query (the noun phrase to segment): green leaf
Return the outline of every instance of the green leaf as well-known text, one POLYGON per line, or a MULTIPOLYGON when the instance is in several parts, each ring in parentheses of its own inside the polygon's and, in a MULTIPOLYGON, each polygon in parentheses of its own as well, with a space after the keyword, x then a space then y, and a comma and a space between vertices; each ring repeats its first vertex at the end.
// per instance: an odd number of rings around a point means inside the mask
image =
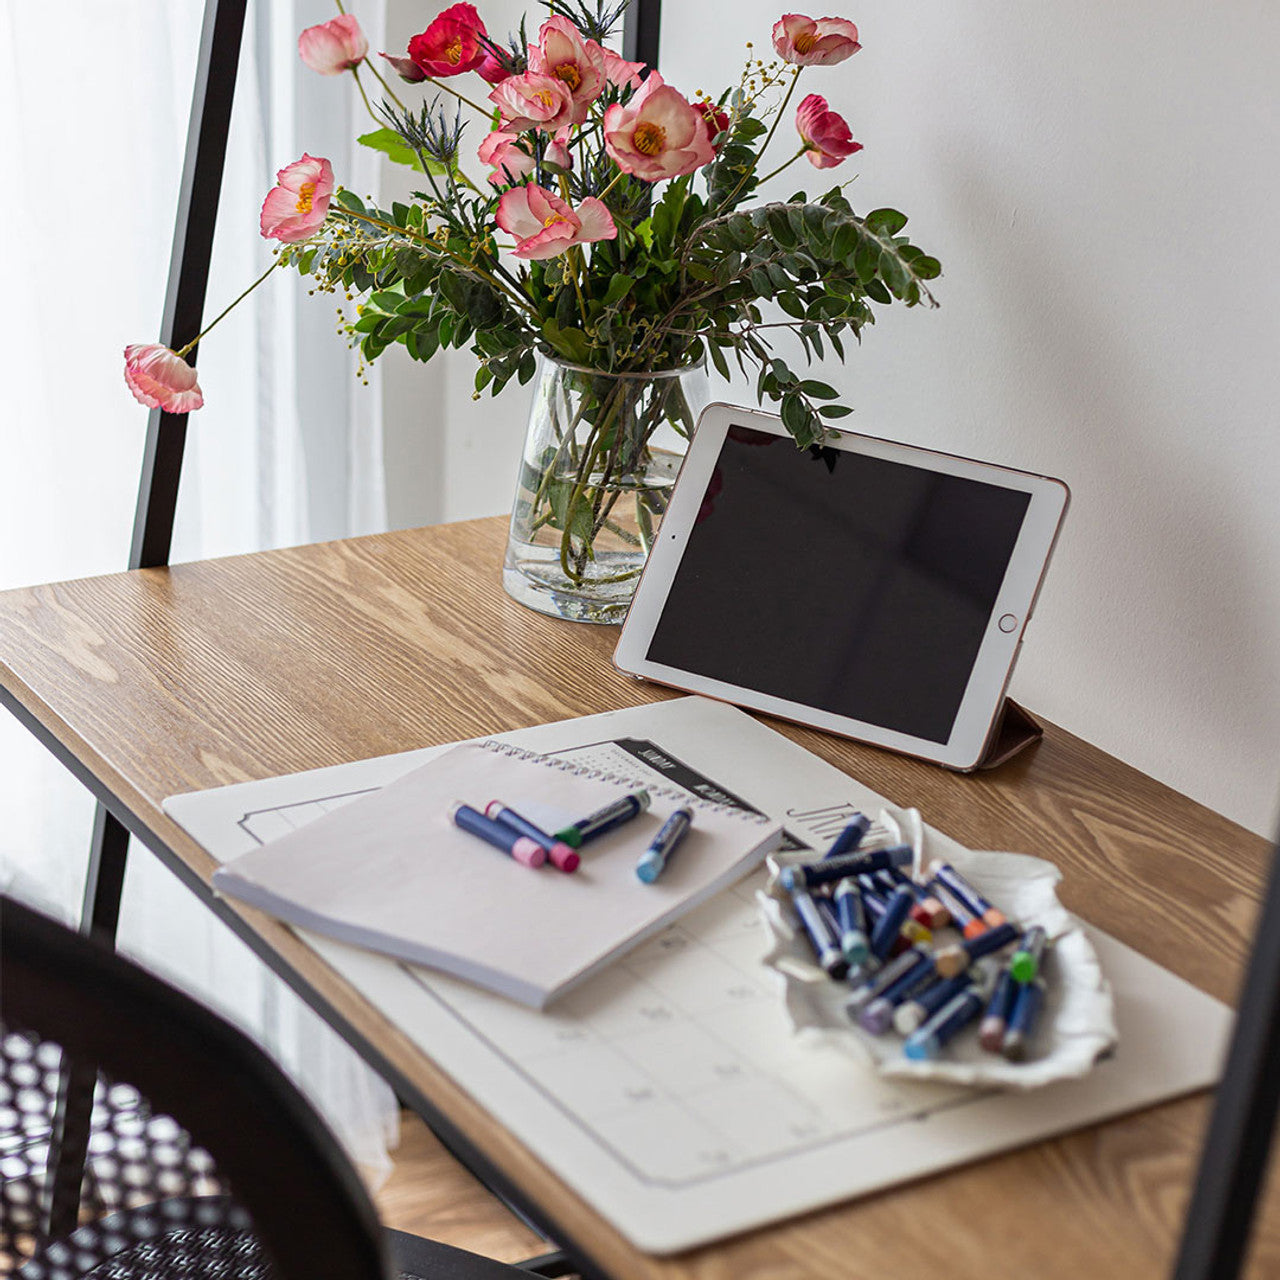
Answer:
MULTIPOLYGON (((404 165, 418 172, 424 172, 417 153, 404 140, 398 132, 384 127, 358 137, 359 143, 384 154, 395 163, 404 165)), ((446 174, 446 167, 437 161, 429 158, 427 163, 431 174, 440 175, 446 174)))
POLYGON ((827 384, 814 380, 807 379, 799 383, 798 390, 803 394, 812 398, 828 400, 837 398, 838 392, 827 384))
POLYGON ((908 222, 907 216, 898 211, 890 208, 880 208, 868 213, 864 221, 869 229, 880 235, 892 236, 898 234, 908 222))
POLYGON ((841 405, 831 405, 829 404, 820 406, 817 411, 824 419, 835 419, 845 417, 852 413, 852 408, 841 405))
POLYGON ((617 306, 630 292, 635 283, 634 277, 618 273, 613 276, 604 298, 604 304, 605 308, 617 306))

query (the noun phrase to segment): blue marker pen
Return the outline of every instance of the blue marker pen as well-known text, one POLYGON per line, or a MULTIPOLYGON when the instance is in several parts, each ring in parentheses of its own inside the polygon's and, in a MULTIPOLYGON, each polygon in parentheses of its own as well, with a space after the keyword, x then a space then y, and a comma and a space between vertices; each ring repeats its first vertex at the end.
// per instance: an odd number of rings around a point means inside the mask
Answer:
POLYGON ((824 855, 824 860, 854 852, 870 828, 871 822, 863 813, 856 813, 837 836, 824 855))
POLYGON ((974 936, 987 928, 994 928, 1006 923, 1005 915, 989 901, 950 864, 936 862, 931 869, 934 878, 949 889, 953 897, 959 900, 975 918, 964 930, 966 937, 974 936))
POLYGON ((897 847, 865 853, 852 853, 810 864, 799 864, 785 868, 780 877, 783 887, 789 890, 796 887, 808 889, 840 880, 846 876, 872 872, 886 867, 907 865, 914 861, 914 851, 908 846, 897 847))
POLYGON ((561 872, 572 873, 580 865, 580 857, 571 847, 550 835, 515 811, 494 800, 487 805, 484 812, 487 817, 529 838, 547 850, 549 859, 561 872))
POLYGON ((1001 1049, 1002 1054, 1009 1062, 1023 1062, 1027 1055, 1027 1042, 1033 1033, 1037 1019, 1043 1004, 1045 989, 1043 980, 1037 979, 1029 983, 1018 984, 1016 997, 1010 1014, 1001 1049))
POLYGON ((660 876, 668 861, 691 827, 693 819, 692 809, 681 807, 672 812, 637 863, 636 874, 643 883, 652 884, 660 876))
POLYGON ((852 968, 864 964, 870 953, 867 932, 867 918, 861 892, 856 880, 848 876, 837 884, 835 891, 835 901, 840 929, 839 939, 842 952, 852 968))
POLYGON ((985 995, 980 986, 972 984, 953 998, 927 1022, 908 1037, 904 1045, 904 1054, 910 1059, 919 1061, 935 1059, 947 1043, 979 1015, 985 1002, 985 995))
POLYGON ((792 891, 791 900, 820 966, 833 978, 843 978, 848 970, 848 965, 839 949, 836 945, 825 920, 814 900, 808 892, 802 889, 792 891))
POLYGON ((473 808, 461 803, 455 803, 450 810, 450 819, 461 829, 476 836, 502 851, 523 865, 533 868, 542 867, 547 857, 546 849, 535 841, 487 817, 473 808))
POLYGON ((555 833, 555 838, 576 849, 631 820, 649 808, 650 798, 646 790, 637 790, 605 806, 584 818, 555 833))

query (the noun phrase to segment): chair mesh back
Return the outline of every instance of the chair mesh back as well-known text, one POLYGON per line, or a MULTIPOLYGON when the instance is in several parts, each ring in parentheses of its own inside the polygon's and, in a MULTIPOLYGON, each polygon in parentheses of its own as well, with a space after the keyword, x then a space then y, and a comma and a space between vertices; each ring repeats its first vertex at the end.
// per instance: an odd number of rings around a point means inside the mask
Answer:
POLYGON ((50 1239, 44 1227, 53 1187, 49 1170, 56 1100, 64 1087, 64 1054, 57 1044, 0 1022, 0 1274, 18 1274, 25 1280, 70 1280, 91 1275, 96 1280, 258 1279, 274 1275, 254 1233, 249 1215, 236 1201, 212 1159, 171 1116, 156 1113, 136 1088, 97 1073, 80 1194, 80 1227, 62 1239, 50 1239))

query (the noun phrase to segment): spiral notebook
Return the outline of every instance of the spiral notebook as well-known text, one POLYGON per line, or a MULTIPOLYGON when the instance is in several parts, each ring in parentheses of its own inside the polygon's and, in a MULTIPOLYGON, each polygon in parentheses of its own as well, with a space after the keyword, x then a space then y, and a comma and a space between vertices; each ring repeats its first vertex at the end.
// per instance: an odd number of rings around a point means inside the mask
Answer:
POLYGON ((497 798, 546 829, 557 830, 633 790, 640 782, 493 741, 458 745, 386 787, 224 865, 213 876, 213 887, 297 926, 452 975, 540 1009, 755 867, 781 840, 782 826, 765 815, 643 783, 653 802, 647 812, 584 847, 578 871, 565 875, 548 865, 533 871, 455 827, 449 815, 456 800, 480 809, 497 798), (693 825, 663 875, 651 885, 637 879, 635 863, 670 812, 682 805, 694 809, 693 825))

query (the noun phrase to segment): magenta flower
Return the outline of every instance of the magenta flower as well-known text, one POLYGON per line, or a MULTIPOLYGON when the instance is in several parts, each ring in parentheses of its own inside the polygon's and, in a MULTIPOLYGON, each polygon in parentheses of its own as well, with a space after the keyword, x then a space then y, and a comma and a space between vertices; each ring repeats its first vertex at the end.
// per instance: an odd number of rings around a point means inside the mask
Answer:
POLYGON ((545 188, 531 184, 511 188, 500 198, 495 218, 498 226, 516 238, 515 257, 537 260, 557 256, 572 245, 616 238, 617 229, 609 211, 602 201, 593 197, 585 198, 576 210, 545 188))
POLYGON ((539 129, 553 133, 572 122, 574 105, 571 92, 565 82, 555 77, 530 71, 508 77, 487 96, 499 109, 503 129, 512 132, 539 129))
POLYGON ((695 108, 702 116, 709 140, 714 143, 715 139, 729 127, 729 114, 710 101, 706 101, 695 104, 695 108))
POLYGON ((796 112, 796 126, 806 149, 806 156, 814 166, 821 169, 833 167, 852 154, 862 149, 862 144, 853 141, 848 124, 839 114, 829 110, 827 102, 821 95, 811 94, 800 103, 796 112))
POLYGON ((485 61, 487 50, 479 38, 488 34, 474 6, 468 3, 456 3, 441 12, 424 31, 409 41, 408 52, 410 58, 428 77, 443 78, 475 70, 485 61))
POLYGON ((835 18, 812 19, 801 15, 785 14, 773 27, 772 38, 775 50, 784 61, 798 66, 821 65, 834 65, 847 59, 860 49, 857 27, 851 21, 835 18))
POLYGON ((355 16, 345 14, 325 22, 305 29, 297 39, 300 59, 312 70, 325 75, 335 75, 356 67, 363 61, 368 51, 368 42, 355 16))
POLYGON ((325 221, 335 183, 330 161, 304 154, 301 159, 280 170, 277 175, 278 185, 268 193, 261 210, 260 227, 262 236, 290 243, 305 239, 314 233, 325 221))
POLYGON ((202 407, 203 398, 195 370, 182 358, 166 346, 155 344, 133 344, 125 347, 125 380, 133 396, 147 408, 159 408, 171 414, 189 413, 202 407))
POLYGON ((573 103, 572 121, 579 124, 586 120, 590 105, 603 93, 607 83, 604 51, 595 41, 584 38, 568 17, 556 15, 547 20, 539 31, 539 45, 529 47, 529 70, 533 73, 554 77, 567 86, 573 103))
POLYGON ((622 171, 652 182, 688 173, 710 162, 715 154, 710 142, 703 116, 677 91, 664 83, 657 71, 651 73, 627 104, 613 104, 606 110, 603 124, 605 149, 622 171))

